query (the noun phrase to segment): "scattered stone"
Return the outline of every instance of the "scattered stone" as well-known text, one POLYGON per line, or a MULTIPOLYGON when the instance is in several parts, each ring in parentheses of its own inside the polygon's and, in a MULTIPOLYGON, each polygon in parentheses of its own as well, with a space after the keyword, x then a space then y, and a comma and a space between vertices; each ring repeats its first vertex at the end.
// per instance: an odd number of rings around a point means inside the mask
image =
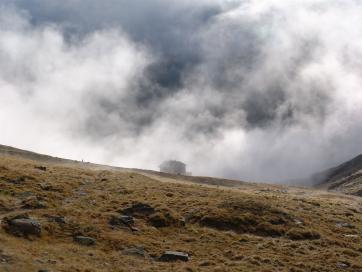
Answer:
POLYGON ((233 261, 242 261, 245 257, 242 255, 235 255, 237 256, 232 256, 231 259, 233 261))
POLYGON ((215 263, 210 261, 203 261, 199 263, 199 266, 203 267, 210 266, 215 266, 215 263))
POLYGON ((123 227, 132 228, 130 227, 134 224, 134 220, 132 216, 124 215, 112 215, 109 221, 109 224, 113 226, 123 227))
POLYGON ((343 269, 349 268, 350 265, 348 263, 344 262, 338 262, 337 265, 338 268, 343 269))
POLYGON ((127 248, 122 251, 123 254, 126 255, 135 256, 144 258, 146 257, 146 253, 143 247, 130 247, 132 248, 127 248))
POLYGON ((22 199, 25 199, 29 197, 33 196, 33 193, 29 191, 24 191, 26 192, 22 192, 18 194, 18 197, 22 199))
POLYGON ((358 238, 359 236, 360 235, 348 234, 343 235, 347 238, 358 238))
POLYGON ((132 232, 137 232, 140 230, 138 228, 131 226, 131 228, 130 228, 132 232))
POLYGON ((181 261, 186 262, 189 260, 189 256, 187 253, 174 251, 166 251, 159 257, 159 261, 166 262, 181 261))
POLYGON ((22 184, 26 181, 24 176, 20 176, 22 177, 18 177, 14 179, 9 179, 8 182, 14 184, 18 185, 22 184))
POLYGON ((336 227, 343 228, 353 228, 353 225, 347 222, 337 222, 336 225, 336 227))
POLYGON ((303 222, 302 221, 298 219, 295 219, 293 220, 296 225, 303 225, 303 222))
POLYGON ((65 224, 67 223, 64 217, 60 216, 46 215, 43 216, 45 217, 49 220, 47 221, 54 222, 55 222, 59 224, 65 224))
POLYGON ((274 191, 268 188, 266 189, 260 189, 259 192, 270 193, 274 191))
POLYGON ((0 249, 0 263, 11 263, 13 262, 13 258, 10 256, 3 253, 2 252, 0 249))
POLYGON ((44 166, 36 166, 33 168, 43 171, 47 171, 47 168, 44 166))
POLYGON ((42 182, 44 183, 40 183, 39 185, 42 190, 47 191, 51 191, 52 187, 52 185, 48 183, 42 182))
POLYGON ((15 210, 15 208, 10 204, 12 203, 8 203, 7 201, 1 200, 0 201, 0 213, 4 213, 9 212, 15 210), (7 203, 5 203, 6 201, 7 203))
POLYGON ((6 218, 4 220, 4 228, 7 232, 12 234, 16 236, 20 236, 27 237, 30 235, 34 235, 39 237, 41 233, 41 226, 39 222, 34 219, 29 218, 27 215, 20 215, 10 219, 6 218))
POLYGON ((40 201, 39 200, 36 196, 31 196, 22 201, 22 208, 25 209, 42 209, 47 207, 45 203, 40 201))
POLYGON ((155 213, 155 209, 148 204, 142 203, 135 203, 131 205, 131 206, 121 210, 120 213, 126 215, 131 215, 137 217, 137 216, 139 217, 148 216, 154 213, 155 213))
POLYGON ((44 182, 45 183, 40 183, 39 185, 42 190, 46 191, 59 192, 63 192, 63 188, 59 187, 56 187, 51 184, 44 182))
POLYGON ((186 226, 186 218, 182 217, 180 220, 181 227, 182 226, 186 226))
POLYGON ((76 195, 82 197, 83 196, 87 196, 87 193, 83 191, 79 191, 81 192, 77 192, 76 195))
POLYGON ((354 195, 362 197, 362 190, 360 190, 354 193, 352 194, 354 195))
POLYGON ((80 236, 75 236, 74 239, 75 242, 82 245, 87 246, 91 246, 96 244, 96 240, 90 237, 80 236))

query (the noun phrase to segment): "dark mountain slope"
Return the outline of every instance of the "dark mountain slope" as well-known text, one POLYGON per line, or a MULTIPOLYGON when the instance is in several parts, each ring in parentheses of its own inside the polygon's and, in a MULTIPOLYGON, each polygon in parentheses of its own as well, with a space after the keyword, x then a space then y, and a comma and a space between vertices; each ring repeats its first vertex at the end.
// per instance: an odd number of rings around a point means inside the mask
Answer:
POLYGON ((334 167, 322 172, 316 174, 312 176, 312 179, 315 183, 317 187, 344 192, 344 193, 362 196, 362 155, 359 155, 351 160, 334 167))

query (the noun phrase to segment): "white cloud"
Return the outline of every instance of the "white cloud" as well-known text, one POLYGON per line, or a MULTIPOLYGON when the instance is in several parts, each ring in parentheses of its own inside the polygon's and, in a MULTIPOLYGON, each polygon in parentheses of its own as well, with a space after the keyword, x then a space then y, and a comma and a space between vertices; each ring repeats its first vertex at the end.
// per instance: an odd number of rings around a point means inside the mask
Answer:
POLYGON ((2 126, 0 143, 12 145, 54 155, 133 167, 156 169, 162 159, 183 159, 195 174, 278 181, 303 176, 362 152, 362 125, 358 124, 362 116, 362 61, 362 6, 356 1, 323 0, 203 1, 196 4, 191 1, 157 1, 144 5, 137 3, 119 5, 110 0, 101 4, 97 1, 88 2, 90 7, 103 6, 100 10, 91 9, 88 18, 77 16, 84 7, 85 1, 55 3, 42 1, 42 12, 36 12, 23 1, 22 7, 29 12, 1 7, 0 19, 0 122, 2 126), (181 83, 176 87, 166 87, 149 75, 150 64, 169 63, 164 69, 168 79, 174 77, 173 70, 179 71, 181 83), (68 31, 68 27, 87 30, 81 33, 68 31), (121 15, 114 17, 118 9, 121 15), (50 13, 54 18, 46 19, 50 13))

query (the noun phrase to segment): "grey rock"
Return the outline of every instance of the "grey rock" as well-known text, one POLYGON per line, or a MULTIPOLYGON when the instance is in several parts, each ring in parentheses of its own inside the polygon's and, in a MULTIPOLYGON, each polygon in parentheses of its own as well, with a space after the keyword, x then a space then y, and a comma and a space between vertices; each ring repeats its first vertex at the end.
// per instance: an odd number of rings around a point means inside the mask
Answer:
POLYGON ((109 224, 113 226, 130 227, 134 224, 134 220, 132 216, 124 215, 112 215, 109 221, 109 224))
POLYGON ((82 236, 75 236, 74 239, 75 242, 82 245, 87 246, 91 246, 96 244, 96 240, 90 237, 82 236))
POLYGON ((42 209, 47 207, 45 203, 41 201, 35 196, 31 196, 22 201, 22 208, 25 209, 42 209))
POLYGON ((39 186, 42 190, 46 191, 59 192, 63 192, 63 189, 60 187, 53 186, 52 184, 45 182, 41 183, 40 182, 39 186))
POLYGON ((22 192, 18 194, 18 197, 22 199, 25 199, 29 197, 33 196, 33 193, 29 191, 24 191, 26 192, 22 192))
POLYGON ((159 261, 166 262, 181 261, 186 262, 189 260, 189 256, 187 253, 175 251, 166 251, 159 257, 159 261))
POLYGON ((349 267, 350 265, 348 263, 342 262, 338 262, 337 265, 337 267, 341 269, 345 269, 349 267))
POLYGON ((43 171, 47 171, 47 168, 44 166, 36 166, 33 168, 43 171))
POLYGON ((14 179, 9 179, 8 182, 14 184, 18 184, 16 185, 22 184, 26 181, 25 178, 26 177, 20 176, 22 177, 18 177, 14 179))
POLYGON ((75 194, 78 196, 87 196, 87 193, 83 191, 80 191, 75 194))
POLYGON ((336 227, 343 228, 353 228, 353 225, 347 222, 337 222, 336 225, 336 227))
POLYGON ((354 195, 362 197, 362 190, 360 190, 354 193, 352 194, 354 195))
POLYGON ((349 234, 345 234, 344 237, 349 238, 359 238, 359 235, 349 234))
POLYGON ((59 224, 65 224, 67 223, 64 217, 62 216, 45 215, 44 215, 44 217, 45 217, 49 220, 47 221, 54 222, 55 222, 59 224))
POLYGON ((5 230, 14 235, 19 236, 24 236, 26 237, 30 235, 40 236, 41 232, 41 226, 39 222, 33 219, 28 218, 20 216, 12 219, 5 219, 5 227, 4 225, 5 230))
POLYGON ((127 248, 122 251, 123 254, 126 255, 135 256, 144 258, 146 255, 146 253, 143 247, 130 247, 132 248, 127 248))
POLYGON ((10 256, 3 253, 2 252, 0 249, 0 263, 11 263, 13 262, 13 258, 10 256))
POLYGON ((180 220, 180 225, 182 226, 186 226, 186 218, 184 217, 183 216, 180 220))
POLYGON ((140 230, 138 228, 131 226, 130 228, 132 232, 137 232, 140 230))

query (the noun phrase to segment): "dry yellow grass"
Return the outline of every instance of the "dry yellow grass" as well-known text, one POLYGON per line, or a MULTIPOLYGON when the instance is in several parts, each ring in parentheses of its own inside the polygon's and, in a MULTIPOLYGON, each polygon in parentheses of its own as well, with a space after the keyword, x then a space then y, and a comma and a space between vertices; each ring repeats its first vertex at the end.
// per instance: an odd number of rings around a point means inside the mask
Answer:
POLYGON ((206 186, 183 181, 180 177, 174 178, 141 173, 104 170, 93 170, 88 167, 42 163, 4 155, 0 160, 0 216, 1 220, 24 212, 41 223, 42 229, 41 237, 17 237, 7 232, 3 227, 0 231, 0 271, 37 271, 43 268, 52 271, 209 271, 362 271, 362 198, 298 188, 245 183, 236 188, 206 186), (114 228, 109 223, 110 218, 134 203, 146 203, 156 210, 152 215, 135 215, 134 232, 126 228, 114 228), (187 252, 191 256, 188 262, 161 263, 156 259, 166 250, 187 252), (96 246, 82 246, 72 240, 76 234, 96 238, 96 246), (32 208, 24 209, 24 200, 29 202, 29 196, 47 207, 38 209, 32 208), (131 253, 133 248, 144 248, 145 257, 131 253), (47 167, 46 171, 35 168, 40 165, 47 167), (55 217, 64 218, 65 223, 57 221, 55 217))

